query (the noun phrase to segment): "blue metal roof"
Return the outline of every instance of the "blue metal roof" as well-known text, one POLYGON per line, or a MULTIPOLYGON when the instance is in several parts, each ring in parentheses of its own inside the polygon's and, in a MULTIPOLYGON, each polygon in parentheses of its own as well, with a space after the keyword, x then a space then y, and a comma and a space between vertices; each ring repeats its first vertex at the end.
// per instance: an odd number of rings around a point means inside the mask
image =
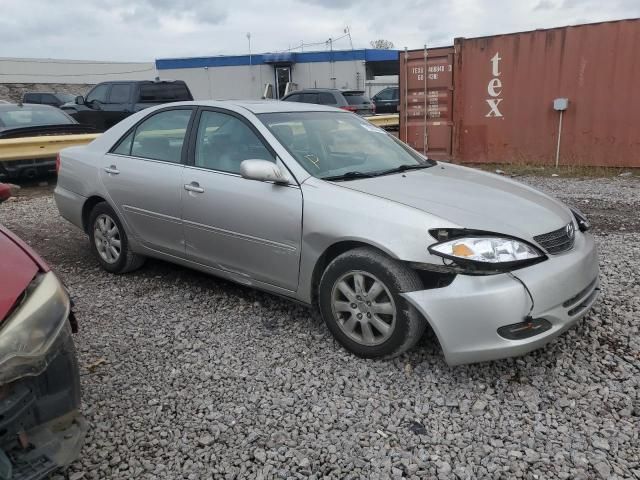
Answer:
POLYGON ((235 66, 244 66, 262 64, 287 63, 304 63, 359 60, 372 62, 377 61, 395 61, 399 59, 399 50, 361 49, 359 50, 344 50, 305 52, 268 53, 252 55, 222 56, 185 58, 155 59, 157 70, 193 68, 235 66))

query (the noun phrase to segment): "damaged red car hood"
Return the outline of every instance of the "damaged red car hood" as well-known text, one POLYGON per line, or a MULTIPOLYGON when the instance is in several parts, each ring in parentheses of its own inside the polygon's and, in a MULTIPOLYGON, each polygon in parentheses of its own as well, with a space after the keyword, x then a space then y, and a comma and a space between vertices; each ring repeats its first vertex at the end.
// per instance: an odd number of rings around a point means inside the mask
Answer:
POLYGON ((0 323, 5 319, 21 295, 39 271, 48 271, 49 269, 45 262, 25 243, 0 224, 0 323))

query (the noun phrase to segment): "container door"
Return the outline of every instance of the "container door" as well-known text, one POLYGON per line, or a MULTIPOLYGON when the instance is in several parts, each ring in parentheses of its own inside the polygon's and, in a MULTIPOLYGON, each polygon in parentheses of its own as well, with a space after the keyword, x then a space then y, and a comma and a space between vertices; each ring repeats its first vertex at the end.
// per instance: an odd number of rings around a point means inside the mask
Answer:
POLYGON ((453 66, 454 48, 441 48, 439 49, 408 51, 400 54, 400 138, 418 151, 435 159, 451 159, 452 152, 453 108, 453 66))

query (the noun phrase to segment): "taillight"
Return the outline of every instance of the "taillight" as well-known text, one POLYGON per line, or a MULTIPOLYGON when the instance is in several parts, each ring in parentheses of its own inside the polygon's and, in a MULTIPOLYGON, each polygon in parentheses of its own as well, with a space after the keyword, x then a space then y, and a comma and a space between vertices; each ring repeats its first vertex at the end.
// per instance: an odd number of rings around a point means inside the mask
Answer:
POLYGON ((59 174, 61 163, 61 159, 59 151, 56 156, 56 174, 59 174))
POLYGON ((351 111, 351 112, 355 112, 357 111, 357 107, 356 106, 349 105, 345 106, 338 107, 344 110, 351 111))

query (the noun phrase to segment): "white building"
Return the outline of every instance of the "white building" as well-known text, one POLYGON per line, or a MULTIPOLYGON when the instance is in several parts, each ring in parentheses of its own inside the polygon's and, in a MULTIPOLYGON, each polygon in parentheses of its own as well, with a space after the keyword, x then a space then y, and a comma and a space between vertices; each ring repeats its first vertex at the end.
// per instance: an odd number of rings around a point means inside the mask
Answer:
POLYGON ((284 95, 287 84, 291 84, 290 89, 315 88, 338 88, 367 90, 371 95, 381 88, 368 89, 366 84, 377 76, 398 74, 399 51, 392 50, 360 49, 355 50, 273 53, 249 55, 162 59, 155 60, 159 76, 163 79, 185 80, 195 99, 259 99, 265 95, 265 90, 270 84, 272 91, 271 98, 280 98, 284 95))
POLYGON ((0 58, 0 84, 94 84, 110 80, 152 80, 157 76, 155 65, 151 62, 114 62, 52 59, 43 58, 39 59, 31 58, 0 58))

